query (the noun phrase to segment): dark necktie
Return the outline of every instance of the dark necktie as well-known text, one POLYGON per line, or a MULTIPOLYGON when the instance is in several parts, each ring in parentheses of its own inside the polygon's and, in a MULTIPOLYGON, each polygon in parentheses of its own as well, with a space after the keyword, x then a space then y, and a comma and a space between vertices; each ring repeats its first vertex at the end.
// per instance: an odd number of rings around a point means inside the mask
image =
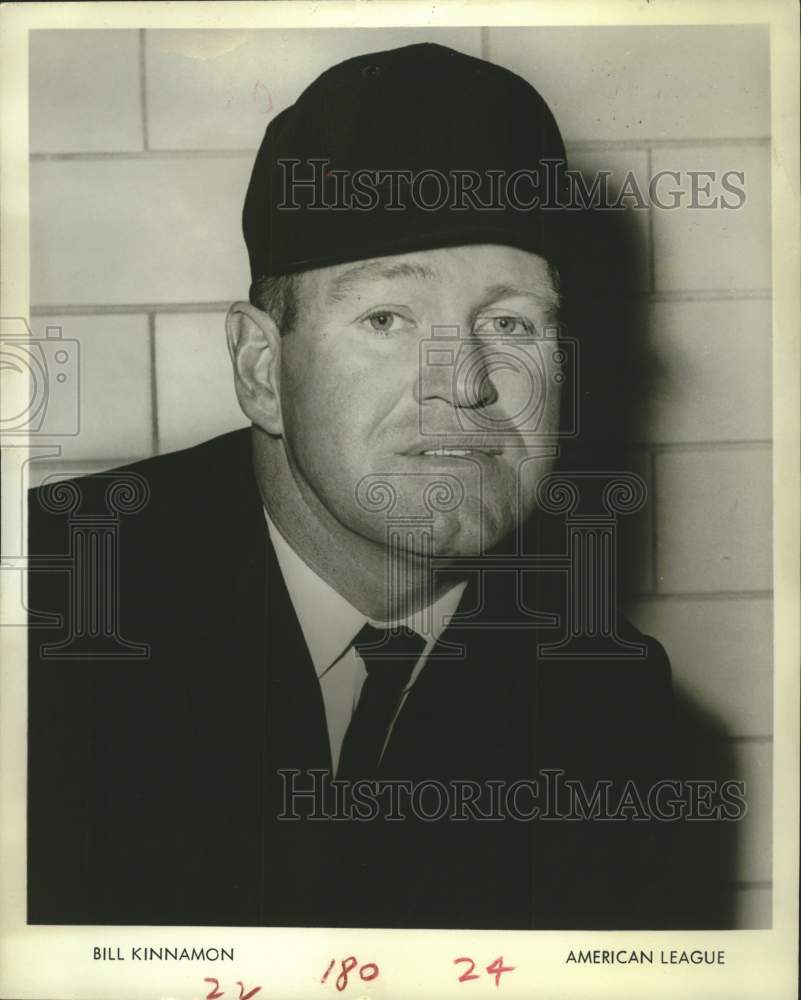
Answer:
POLYGON ((367 623, 354 640, 353 644, 365 663, 367 674, 357 706, 344 738, 337 773, 337 779, 368 779, 375 776, 388 730, 401 695, 425 646, 425 640, 411 629, 379 630, 367 623))

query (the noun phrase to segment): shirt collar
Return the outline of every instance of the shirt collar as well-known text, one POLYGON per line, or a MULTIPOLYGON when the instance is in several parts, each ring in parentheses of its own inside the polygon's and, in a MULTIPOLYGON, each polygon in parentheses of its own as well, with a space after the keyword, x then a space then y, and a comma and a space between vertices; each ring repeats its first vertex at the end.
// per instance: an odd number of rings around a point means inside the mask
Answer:
MULTIPOLYGON (((289 544, 264 509, 270 539, 317 674, 319 678, 342 655, 366 621, 377 627, 386 627, 388 623, 371 619, 356 608, 308 566, 289 544)), ((422 609, 399 621, 415 630, 431 644, 439 638, 456 610, 467 583, 462 580, 426 609, 422 609)))

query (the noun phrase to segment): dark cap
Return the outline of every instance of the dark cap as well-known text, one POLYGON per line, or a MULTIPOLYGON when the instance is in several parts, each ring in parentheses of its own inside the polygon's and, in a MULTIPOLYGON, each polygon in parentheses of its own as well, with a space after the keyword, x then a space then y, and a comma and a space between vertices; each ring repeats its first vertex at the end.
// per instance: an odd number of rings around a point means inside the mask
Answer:
POLYGON ((563 186, 564 148, 555 120, 538 92, 519 76, 503 68, 436 44, 418 44, 346 60, 326 71, 269 124, 255 162, 244 206, 243 225, 253 280, 362 259, 470 243, 501 243, 549 256, 558 213, 541 207, 554 199, 554 185, 563 186))

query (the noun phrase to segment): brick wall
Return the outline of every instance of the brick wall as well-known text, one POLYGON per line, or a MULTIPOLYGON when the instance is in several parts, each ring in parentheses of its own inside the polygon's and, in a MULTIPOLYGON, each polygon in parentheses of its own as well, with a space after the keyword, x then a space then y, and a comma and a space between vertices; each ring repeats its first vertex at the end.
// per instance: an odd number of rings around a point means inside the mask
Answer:
POLYGON ((81 433, 63 445, 61 460, 40 464, 37 474, 85 472, 182 447, 245 423, 234 400, 222 321, 229 301, 247 296, 248 268, 239 226, 242 198, 256 148, 269 118, 288 104, 317 72, 350 55, 430 39, 500 63, 531 79, 550 104, 563 132, 572 164, 586 171, 607 168, 619 179, 632 169, 644 184, 659 170, 745 171, 748 202, 739 211, 630 210, 629 228, 636 259, 629 284, 656 374, 634 432, 629 461, 648 483, 650 504, 636 522, 637 566, 628 606, 635 623, 662 640, 671 657, 689 744, 701 771, 714 761, 724 777, 745 778, 751 810, 728 845, 735 854, 730 892, 737 927, 769 926, 771 870, 770 805, 772 708, 770 283, 768 38, 764 29, 727 26, 715 28, 552 28, 324 31, 36 31, 31 34, 31 323, 37 334, 54 325, 81 342, 81 433))

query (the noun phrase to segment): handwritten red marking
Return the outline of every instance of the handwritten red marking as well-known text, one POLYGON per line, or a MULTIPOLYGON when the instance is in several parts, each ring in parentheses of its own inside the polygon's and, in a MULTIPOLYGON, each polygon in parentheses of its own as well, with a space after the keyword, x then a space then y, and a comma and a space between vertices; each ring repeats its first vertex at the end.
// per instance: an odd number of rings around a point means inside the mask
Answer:
POLYGON ((271 95, 267 87, 258 79, 253 87, 253 100, 258 106, 260 112, 266 114, 273 110, 273 103, 271 95))
POLYGON ((379 969, 376 963, 369 962, 362 965, 359 971, 360 978, 364 981, 371 981, 379 975, 379 969), (373 970, 368 975, 367 970, 369 969, 373 970))
POLYGON ((341 962, 341 971, 336 980, 336 989, 341 992, 345 989, 348 983, 348 974, 357 966, 357 959, 353 956, 349 956, 341 962))
POLYGON ((475 963, 470 957, 461 957, 454 959, 453 964, 464 963, 468 963, 469 967, 459 978, 458 982, 465 982, 472 979, 477 979, 480 977, 476 974, 472 974, 475 967, 475 963))
MULTIPOLYGON (((504 965, 503 957, 499 956, 491 964, 487 966, 485 970, 488 975, 495 977, 495 987, 499 986, 501 975, 508 972, 514 971, 516 967, 504 965)), ((475 963, 470 957, 460 957, 453 960, 453 964, 465 963, 469 966, 459 977, 459 982, 466 982, 470 980, 480 979, 479 975, 474 973, 475 963)))
MULTIPOLYGON (((357 958, 351 955, 340 961, 340 971, 335 981, 335 985, 338 992, 344 991, 348 987, 349 974, 358 968, 359 977, 365 982, 369 982, 377 978, 380 971, 378 965, 372 961, 359 965, 357 958)), ((322 976, 320 982, 325 984, 335 964, 336 959, 332 959, 322 976)))
POLYGON ((503 973, 514 971, 516 967, 510 966, 504 966, 502 955, 495 960, 486 968, 486 972, 490 975, 494 975, 496 988, 499 985, 500 977, 503 973))
POLYGON ((204 982, 214 984, 212 990, 206 995, 206 1000, 216 1000, 224 995, 222 991, 219 991, 219 980, 212 978, 204 978, 204 982))

